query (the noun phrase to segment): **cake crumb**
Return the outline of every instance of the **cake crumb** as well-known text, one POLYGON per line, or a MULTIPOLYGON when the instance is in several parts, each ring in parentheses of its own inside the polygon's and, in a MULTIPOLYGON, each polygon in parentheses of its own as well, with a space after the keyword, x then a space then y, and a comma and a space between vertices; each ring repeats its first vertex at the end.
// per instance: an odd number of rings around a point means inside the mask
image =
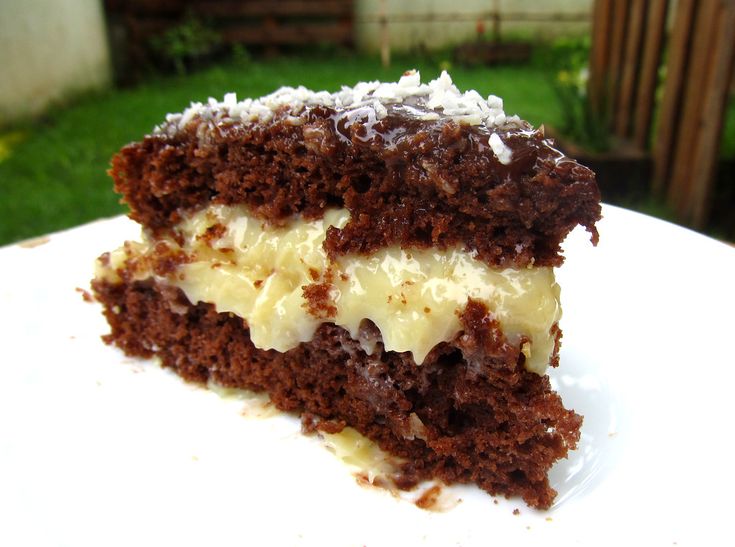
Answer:
POLYGON ((95 299, 91 293, 87 290, 83 288, 78 287, 74 289, 82 295, 82 299, 87 303, 91 303, 95 302, 95 299))
POLYGON ((352 474, 358 485, 365 488, 369 488, 383 490, 395 497, 399 497, 396 488, 396 486, 390 479, 379 474, 374 476, 367 472, 359 471, 352 474))
POLYGON ((213 248, 212 242, 221 239, 224 234, 226 233, 227 229, 224 225, 220 223, 216 223, 208 227, 204 233, 196 236, 196 240, 204 241, 205 244, 211 248, 213 248))
POLYGON ((433 485, 422 493, 415 501, 415 505, 422 509, 429 510, 435 509, 438 500, 442 490, 439 485, 433 485))
POLYGON ((513 515, 517 515, 516 516, 520 515, 520 510, 517 508, 516 507, 513 511, 513 515))
POLYGON ((314 317, 320 319, 328 319, 337 316, 337 311, 332 294, 334 287, 330 282, 324 283, 316 283, 302 286, 302 292, 305 302, 301 305, 314 317))

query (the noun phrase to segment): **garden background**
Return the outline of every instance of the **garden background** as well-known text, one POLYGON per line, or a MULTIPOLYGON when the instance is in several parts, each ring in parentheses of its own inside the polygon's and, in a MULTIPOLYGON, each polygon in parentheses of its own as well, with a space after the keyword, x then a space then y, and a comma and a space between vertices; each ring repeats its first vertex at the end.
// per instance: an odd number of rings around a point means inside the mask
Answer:
MULTIPOLYGON (((583 155, 599 173, 604 200, 682 223, 664 195, 653 188, 651 158, 646 154, 623 154, 607 119, 590 115, 588 91, 589 67, 597 3, 583 0, 539 3, 523 1, 466 2, 459 7, 450 2, 424 0, 414 2, 342 0, 210 2, 175 0, 135 1, 61 0, 33 0, 0 4, 0 63, 6 75, 0 81, 0 245, 125 212, 106 174, 110 158, 123 145, 146 134, 170 112, 182 111, 189 103, 235 91, 239 98, 264 95, 285 84, 333 91, 361 80, 396 80, 405 69, 418 68, 425 82, 448 69, 458 87, 504 97, 505 110, 544 127, 583 155)), ((706 221, 695 227, 715 237, 735 240, 735 222, 731 213, 735 200, 735 104, 730 74, 714 177, 706 221)), ((666 81, 666 48, 657 77, 655 102, 659 106, 666 81)), ((676 1, 669 6, 666 33, 674 33, 676 1)))

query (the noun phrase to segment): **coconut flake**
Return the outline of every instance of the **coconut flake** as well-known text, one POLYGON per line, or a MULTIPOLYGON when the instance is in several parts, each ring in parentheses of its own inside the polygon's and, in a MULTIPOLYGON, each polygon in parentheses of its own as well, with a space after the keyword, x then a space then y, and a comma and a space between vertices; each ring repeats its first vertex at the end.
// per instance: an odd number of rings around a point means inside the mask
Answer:
POLYGON ((511 162, 512 156, 512 150, 505 144, 497 133, 492 133, 489 139, 489 144, 491 148, 501 164, 507 165, 511 162))

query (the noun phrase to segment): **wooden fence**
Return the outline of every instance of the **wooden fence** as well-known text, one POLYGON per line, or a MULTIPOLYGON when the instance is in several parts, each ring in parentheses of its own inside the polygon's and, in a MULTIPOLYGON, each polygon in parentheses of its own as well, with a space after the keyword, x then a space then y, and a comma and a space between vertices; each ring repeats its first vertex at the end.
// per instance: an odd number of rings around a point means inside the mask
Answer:
POLYGON ((680 221, 699 228, 705 224, 709 210, 729 88, 735 63, 735 0, 649 0, 596 0, 593 14, 593 43, 590 62, 589 96, 594 109, 611 120, 611 131, 637 148, 651 150, 654 170, 653 190, 664 197, 680 221), (673 14, 673 29, 666 33, 667 18, 673 14), (656 92, 661 92, 660 102, 656 100, 656 92))

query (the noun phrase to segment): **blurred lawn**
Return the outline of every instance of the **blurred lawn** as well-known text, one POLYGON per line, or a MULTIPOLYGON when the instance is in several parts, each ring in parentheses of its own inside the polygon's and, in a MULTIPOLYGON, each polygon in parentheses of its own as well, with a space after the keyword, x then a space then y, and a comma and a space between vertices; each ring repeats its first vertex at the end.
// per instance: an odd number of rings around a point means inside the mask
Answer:
MULTIPOLYGON (((71 106, 51 109, 43 119, 0 133, 0 245, 73 226, 101 217, 116 215, 124 211, 106 173, 110 157, 124 144, 139 139, 163 119, 166 113, 180 111, 194 100, 204 101, 211 96, 221 99, 225 92, 236 91, 239 98, 263 95, 283 85, 304 85, 313 89, 337 90, 341 85, 369 79, 396 80, 406 68, 420 68, 424 82, 440 74, 439 64, 433 61, 409 62, 397 59, 389 70, 383 69, 376 59, 337 55, 326 59, 284 57, 266 61, 254 61, 246 65, 226 64, 184 77, 157 78, 133 89, 115 90, 77 100, 71 106)), ((561 114, 544 68, 536 66, 491 68, 451 68, 451 74, 460 89, 474 88, 484 95, 492 93, 505 98, 505 112, 518 114, 534 123, 557 123, 561 114)))

